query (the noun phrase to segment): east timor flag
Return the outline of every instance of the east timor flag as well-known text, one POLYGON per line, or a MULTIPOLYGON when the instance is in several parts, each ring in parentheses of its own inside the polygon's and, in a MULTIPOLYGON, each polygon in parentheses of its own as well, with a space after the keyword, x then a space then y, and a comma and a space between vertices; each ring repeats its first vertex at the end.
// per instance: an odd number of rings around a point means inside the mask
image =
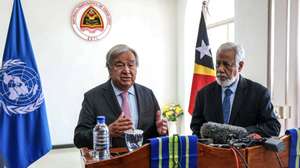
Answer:
POLYGON ((193 113, 196 96, 198 91, 208 84, 214 81, 215 81, 216 72, 215 71, 211 52, 209 44, 205 20, 202 10, 201 15, 200 23, 198 31, 198 36, 195 51, 195 62, 193 78, 190 97, 189 108, 189 113, 191 114, 193 113))

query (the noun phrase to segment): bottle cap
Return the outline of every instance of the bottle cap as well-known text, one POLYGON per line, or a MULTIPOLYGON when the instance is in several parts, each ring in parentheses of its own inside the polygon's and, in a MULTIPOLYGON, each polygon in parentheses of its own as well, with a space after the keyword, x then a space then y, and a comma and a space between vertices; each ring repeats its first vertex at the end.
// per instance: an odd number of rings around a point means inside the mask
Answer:
POLYGON ((101 124, 105 123, 105 116, 97 116, 97 123, 101 123, 101 124))

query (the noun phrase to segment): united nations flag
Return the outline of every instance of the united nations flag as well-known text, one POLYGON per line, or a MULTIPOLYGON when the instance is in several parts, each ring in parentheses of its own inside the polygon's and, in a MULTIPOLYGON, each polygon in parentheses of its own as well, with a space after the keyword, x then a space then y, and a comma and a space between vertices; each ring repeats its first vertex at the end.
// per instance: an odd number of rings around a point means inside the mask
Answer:
POLYGON ((34 56, 21 5, 20 0, 15 0, 14 3, 6 41, 2 64, 0 71, 0 152, 0 156, 3 156, 5 166, 11 168, 20 168, 27 167, 32 163, 48 152, 52 148, 50 137, 44 99, 41 85, 40 78, 34 56))

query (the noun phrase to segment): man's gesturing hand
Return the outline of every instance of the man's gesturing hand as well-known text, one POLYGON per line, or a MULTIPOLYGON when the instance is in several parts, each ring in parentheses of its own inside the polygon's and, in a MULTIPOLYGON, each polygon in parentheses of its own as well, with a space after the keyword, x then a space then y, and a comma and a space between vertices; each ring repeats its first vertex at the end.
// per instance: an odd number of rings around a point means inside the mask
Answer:
POLYGON ((108 126, 111 138, 112 137, 117 137, 121 136, 124 132, 125 131, 129 129, 132 129, 133 127, 132 121, 128 118, 122 113, 118 118, 117 120, 112 123, 108 126))
POLYGON ((161 112, 159 111, 157 111, 156 116, 156 123, 157 131, 159 134, 160 135, 166 135, 168 130, 167 124, 167 120, 166 119, 162 119, 161 116, 161 112))

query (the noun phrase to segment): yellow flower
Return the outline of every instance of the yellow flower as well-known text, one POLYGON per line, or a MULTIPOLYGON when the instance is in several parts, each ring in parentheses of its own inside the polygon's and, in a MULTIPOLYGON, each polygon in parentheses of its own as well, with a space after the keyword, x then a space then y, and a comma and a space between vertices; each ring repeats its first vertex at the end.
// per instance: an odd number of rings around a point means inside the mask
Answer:
POLYGON ((175 112, 179 114, 182 110, 181 108, 177 107, 175 108, 175 112))
POLYGON ((172 115, 172 111, 167 111, 166 114, 167 116, 171 116, 172 115))
POLYGON ((183 115, 183 110, 179 104, 171 104, 163 106, 163 118, 164 116, 167 120, 172 121, 176 121, 179 116, 183 115))
POLYGON ((170 107, 167 105, 166 104, 163 108, 163 111, 168 111, 170 107))

